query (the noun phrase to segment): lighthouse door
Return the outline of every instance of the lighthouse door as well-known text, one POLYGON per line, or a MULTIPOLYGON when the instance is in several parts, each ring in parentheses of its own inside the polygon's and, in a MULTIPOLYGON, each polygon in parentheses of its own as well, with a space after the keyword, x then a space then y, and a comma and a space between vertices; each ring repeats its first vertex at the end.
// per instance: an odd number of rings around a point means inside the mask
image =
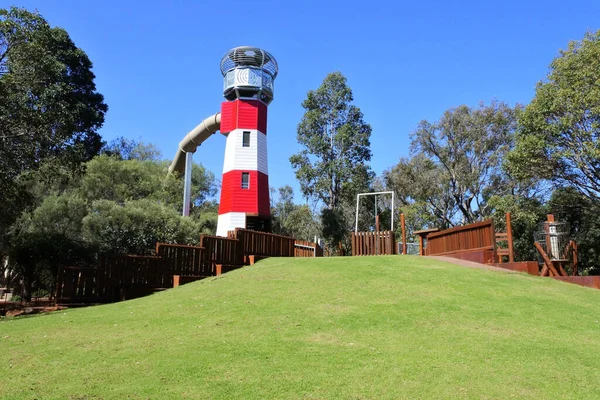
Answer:
POLYGON ((270 218, 268 218, 257 216, 250 216, 246 215, 246 229, 264 232, 271 232, 271 222, 270 218))

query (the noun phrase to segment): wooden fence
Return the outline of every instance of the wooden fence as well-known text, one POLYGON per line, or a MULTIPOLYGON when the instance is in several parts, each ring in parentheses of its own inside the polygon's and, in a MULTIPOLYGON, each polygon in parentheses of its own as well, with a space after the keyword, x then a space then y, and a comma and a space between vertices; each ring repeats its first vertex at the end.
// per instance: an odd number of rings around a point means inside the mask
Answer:
POLYGON ((60 268, 57 280, 57 303, 98 303, 122 300, 146 295, 158 290, 173 287, 174 281, 173 276, 200 278, 211 276, 249 264, 249 256, 267 257, 322 256, 322 249, 314 243, 302 242, 297 246, 294 238, 241 229, 236 229, 228 238, 204 235, 200 239, 200 246, 192 246, 157 243, 156 248, 156 256, 144 256, 126 255, 109 257, 100 256, 96 268, 70 267, 60 268))
POLYGON ((244 261, 243 253, 241 251, 241 247, 237 239, 220 237, 216 236, 202 235, 200 239, 200 246, 205 249, 205 261, 209 266, 207 267, 214 271, 216 264, 243 265, 244 261))
POLYGON ((294 257, 294 252, 295 238, 289 237, 261 232, 243 229, 235 229, 235 236, 240 243, 242 252, 244 256, 254 255, 257 256, 280 257, 294 257))
POLYGON ((294 246, 294 257, 323 257, 323 248, 316 243, 307 241, 296 240, 294 246))
POLYGON ((396 254, 396 248, 394 236, 394 231, 380 231, 378 232, 352 232, 351 236, 352 246, 352 256, 375 255, 387 255, 396 254))
POLYGON ((94 268, 86 267, 60 267, 57 279, 56 303, 97 303, 115 301, 127 298, 133 298, 152 293, 156 289, 172 287, 173 275, 169 267, 165 266, 161 257, 147 256, 124 255, 111 257, 99 256, 98 266, 94 268))
POLYGON ((205 248, 200 246, 193 246, 172 244, 156 243, 156 255, 162 258, 168 270, 173 272, 173 275, 206 276, 214 276, 214 271, 206 261, 205 248))
POLYGON ((72 267, 63 267, 59 269, 57 281, 56 299, 57 303, 86 303, 109 302, 115 299, 114 287, 110 286, 104 269, 94 268, 72 267))
POLYGON ((427 235, 427 255, 444 255, 464 253, 481 253, 483 258, 488 258, 487 253, 491 253, 492 257, 494 252, 496 240, 494 226, 492 220, 480 222, 431 233, 427 235))

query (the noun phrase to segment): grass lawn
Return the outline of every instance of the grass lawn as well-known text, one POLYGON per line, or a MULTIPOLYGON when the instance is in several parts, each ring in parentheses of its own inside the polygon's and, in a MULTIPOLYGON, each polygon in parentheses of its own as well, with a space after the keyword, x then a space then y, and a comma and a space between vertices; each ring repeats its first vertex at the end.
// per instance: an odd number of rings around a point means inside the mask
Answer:
POLYGON ((271 259, 224 275, 132 301, 0 321, 0 399, 417 399, 600 399, 600 291, 543 278, 466 268, 418 257, 400 256, 383 257, 300 259, 271 259))

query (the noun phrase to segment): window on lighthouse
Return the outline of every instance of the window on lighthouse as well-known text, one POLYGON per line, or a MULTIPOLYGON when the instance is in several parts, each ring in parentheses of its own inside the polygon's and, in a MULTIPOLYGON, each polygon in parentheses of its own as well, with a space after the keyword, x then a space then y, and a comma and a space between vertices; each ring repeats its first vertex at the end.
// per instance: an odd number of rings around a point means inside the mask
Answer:
POLYGON ((242 175, 241 188, 244 189, 249 189, 249 173, 247 172, 243 172, 242 175))
POLYGON ((243 131, 243 141, 242 146, 245 147, 250 147, 250 132, 248 131, 243 131))

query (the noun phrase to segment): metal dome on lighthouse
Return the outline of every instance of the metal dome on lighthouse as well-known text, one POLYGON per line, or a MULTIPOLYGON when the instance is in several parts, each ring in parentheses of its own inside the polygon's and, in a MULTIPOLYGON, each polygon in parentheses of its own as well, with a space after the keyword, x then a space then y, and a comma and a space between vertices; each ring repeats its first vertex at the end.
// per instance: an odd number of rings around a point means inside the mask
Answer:
POLYGON ((273 100, 274 84, 274 80, 278 73, 278 66, 274 57, 266 51, 255 47, 245 46, 241 46, 231 50, 222 58, 220 66, 222 74, 224 78, 224 97, 231 102, 237 98, 255 98, 268 104, 273 100))
POLYGON ((224 161, 217 231, 217 235, 226 236, 228 232, 238 227, 264 231, 271 231, 269 191, 267 157, 267 106, 272 102, 274 93, 274 81, 278 73, 278 66, 274 57, 266 51, 255 47, 242 46, 229 50, 222 59, 220 66, 224 81, 223 93, 226 100, 221 106, 220 132, 227 137, 224 161))

